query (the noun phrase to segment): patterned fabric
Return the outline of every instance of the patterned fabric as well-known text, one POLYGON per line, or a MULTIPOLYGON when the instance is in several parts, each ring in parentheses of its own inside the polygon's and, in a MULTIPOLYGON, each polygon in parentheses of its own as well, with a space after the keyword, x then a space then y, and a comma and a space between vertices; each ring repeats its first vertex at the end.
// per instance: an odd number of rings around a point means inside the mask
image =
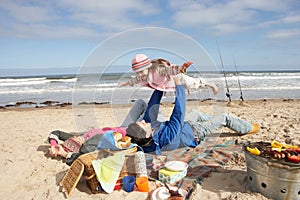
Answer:
POLYGON ((78 153, 81 146, 81 144, 80 144, 72 138, 68 138, 70 139, 65 140, 63 144, 62 142, 62 146, 65 151, 69 153, 69 152, 78 153))
MULTIPOLYGON (((175 160, 186 162, 189 166, 188 171, 183 183, 182 188, 188 191, 195 189, 196 184, 200 182, 212 172, 216 172, 230 160, 235 158, 239 152, 242 152, 242 145, 236 144, 234 140, 228 140, 221 144, 214 144, 217 142, 206 139, 199 144, 196 148, 189 148, 191 147, 182 148, 171 151, 164 151, 162 155, 158 157, 154 156, 153 164, 154 162, 155 164, 154 168, 158 169, 164 167, 163 163, 166 161, 170 161, 175 160)), ((152 178, 157 178, 156 176, 152 178)))
POLYGON ((137 177, 146 176, 147 176, 147 169, 145 155, 142 151, 138 151, 135 156, 135 169, 137 176, 137 177))

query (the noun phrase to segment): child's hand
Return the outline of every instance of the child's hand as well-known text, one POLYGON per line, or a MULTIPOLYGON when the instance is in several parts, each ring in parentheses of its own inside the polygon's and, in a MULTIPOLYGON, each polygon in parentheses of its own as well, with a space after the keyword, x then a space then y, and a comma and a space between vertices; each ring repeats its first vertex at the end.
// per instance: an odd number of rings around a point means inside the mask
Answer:
POLYGON ((185 73, 188 67, 192 64, 194 63, 190 61, 187 62, 183 63, 180 67, 180 71, 181 73, 185 73))
POLYGON ((127 86, 128 84, 128 82, 121 82, 120 81, 119 86, 127 86))

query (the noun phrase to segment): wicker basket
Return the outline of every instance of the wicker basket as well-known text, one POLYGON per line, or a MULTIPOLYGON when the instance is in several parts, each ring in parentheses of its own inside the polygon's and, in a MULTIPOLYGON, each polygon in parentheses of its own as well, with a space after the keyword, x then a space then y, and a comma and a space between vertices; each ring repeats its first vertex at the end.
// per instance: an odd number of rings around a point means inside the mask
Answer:
POLYGON ((136 153, 138 148, 134 147, 132 148, 127 150, 119 151, 101 150, 85 154, 80 156, 78 159, 84 166, 84 175, 86 179, 88 185, 92 193, 99 193, 98 186, 99 188, 100 184, 97 179, 96 176, 92 163, 93 160, 99 159, 107 157, 111 155, 115 155, 118 153, 125 153, 125 161, 122 169, 119 178, 122 178, 127 175, 135 175, 134 161, 135 153, 136 153))
POLYGON ((71 195, 82 175, 84 175, 86 179, 88 185, 92 193, 99 193, 98 188, 100 185, 97 179, 92 163, 93 160, 104 158, 119 153, 125 153, 125 161, 122 169, 120 174, 120 178, 122 178, 126 175, 131 174, 129 175, 134 175, 135 172, 131 170, 134 169, 134 158, 137 151, 137 147, 133 147, 133 148, 121 151, 99 150, 85 154, 81 155, 79 158, 74 161, 69 169, 60 183, 69 197, 71 195))
POLYGON ((79 160, 75 160, 60 183, 62 187, 63 187, 65 191, 68 196, 72 196, 71 195, 76 186, 84 171, 84 166, 79 160))

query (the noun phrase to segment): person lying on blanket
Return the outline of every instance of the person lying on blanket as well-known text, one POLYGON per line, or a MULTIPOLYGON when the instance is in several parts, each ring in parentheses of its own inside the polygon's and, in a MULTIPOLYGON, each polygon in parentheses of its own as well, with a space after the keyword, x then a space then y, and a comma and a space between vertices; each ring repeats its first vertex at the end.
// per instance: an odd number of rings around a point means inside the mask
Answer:
MULTIPOLYGON (((66 163, 70 165, 75 160, 82 154, 91 152, 95 150, 103 134, 109 131, 114 131, 114 133, 119 133, 115 136, 120 140, 126 134, 126 127, 122 126, 120 127, 108 127, 97 129, 92 129, 88 131, 83 134, 76 135, 73 133, 68 133, 63 131, 57 130, 51 132, 48 137, 48 141, 50 144, 49 153, 53 158, 58 156, 66 158, 66 163), (64 143, 58 144, 59 141, 63 141, 64 143)), ((122 145, 121 140, 118 144, 122 145)), ((129 143, 130 145, 130 140, 129 143)))
POLYGON ((177 75, 173 76, 176 86, 176 96, 173 111, 168 121, 160 122, 156 121, 161 99, 163 95, 163 91, 156 90, 153 92, 147 107, 142 121, 138 121, 130 124, 126 130, 126 135, 132 138, 131 141, 142 147, 145 153, 154 152, 161 155, 161 151, 168 150, 172 150, 183 147, 195 147, 208 135, 219 128, 223 127, 227 127, 242 135, 246 134, 255 133, 260 130, 260 126, 257 124, 252 124, 233 115, 225 113, 213 118, 206 114, 201 113, 195 110, 191 110, 185 117, 186 107, 186 97, 184 87, 182 86, 180 78, 177 75))
MULTIPOLYGON (((128 125, 134 122, 142 120, 147 106, 146 102, 141 99, 137 99, 122 124, 118 127, 110 127, 98 128, 92 129, 82 134, 70 133, 58 130, 52 131, 46 140, 50 143, 49 154, 53 157, 61 156, 60 157, 66 158, 66 164, 71 165, 80 155, 91 152, 96 150, 98 144, 104 133, 111 131, 117 132, 122 134, 122 136, 126 136, 126 129, 128 125)), ((165 120, 161 113, 156 113, 157 123, 165 120)))

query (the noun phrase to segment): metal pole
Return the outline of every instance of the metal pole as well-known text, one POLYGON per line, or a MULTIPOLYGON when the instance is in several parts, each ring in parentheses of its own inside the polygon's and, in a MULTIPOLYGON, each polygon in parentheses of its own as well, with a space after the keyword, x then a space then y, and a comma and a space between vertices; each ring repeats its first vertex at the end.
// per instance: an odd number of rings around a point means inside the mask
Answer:
POLYGON ((218 43, 217 44, 219 54, 222 67, 225 80, 225 82, 227 90, 226 95, 228 98, 230 103, 231 101, 231 94, 230 93, 228 84, 226 76, 225 69, 223 63, 222 57, 220 51, 220 49, 218 43))
POLYGON ((239 77, 239 73, 238 73, 236 64, 234 56, 233 55, 233 59, 234 63, 237 76, 238 80, 239 87, 240 91, 240 96, 241 94, 240 99, 242 101, 244 101, 243 95, 242 91, 239 77))

